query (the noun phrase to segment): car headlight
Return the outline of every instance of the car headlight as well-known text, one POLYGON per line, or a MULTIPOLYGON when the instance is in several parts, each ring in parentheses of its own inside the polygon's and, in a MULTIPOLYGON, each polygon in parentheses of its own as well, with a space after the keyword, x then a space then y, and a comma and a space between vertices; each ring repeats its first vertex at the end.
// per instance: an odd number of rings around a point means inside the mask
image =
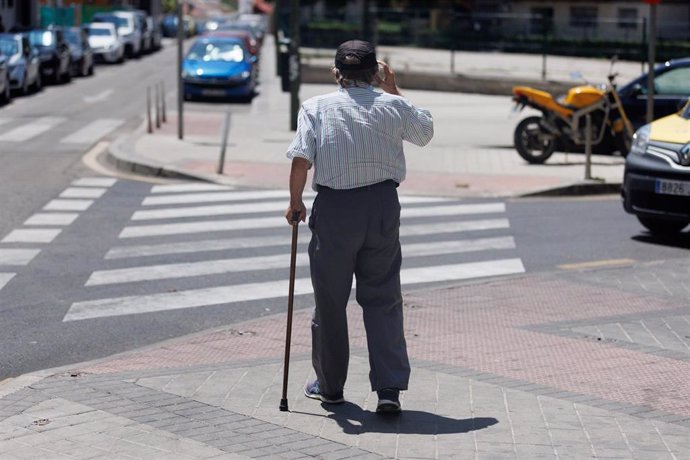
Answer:
POLYGON ((19 79, 20 77, 24 72, 24 65, 22 64, 18 64, 14 65, 9 66, 9 74, 15 79, 19 79))
POLYGON ((651 126, 647 124, 638 129, 633 136, 631 149, 630 150, 630 154, 644 155, 646 151, 649 144, 649 139, 651 130, 651 126))
POLYGON ((246 79, 250 77, 251 73, 248 71, 243 71, 241 74, 241 78, 244 79, 246 79))

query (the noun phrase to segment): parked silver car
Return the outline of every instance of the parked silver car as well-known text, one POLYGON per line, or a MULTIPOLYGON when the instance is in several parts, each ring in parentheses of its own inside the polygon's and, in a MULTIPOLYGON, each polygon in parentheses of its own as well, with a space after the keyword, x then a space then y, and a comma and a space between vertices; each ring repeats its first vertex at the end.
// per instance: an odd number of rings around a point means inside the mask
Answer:
POLYGON ((89 43, 96 59, 111 63, 124 61, 124 44, 118 35, 117 30, 114 24, 107 22, 98 22, 89 24, 87 30, 89 43))
POLYGON ((31 45, 28 38, 20 34, 0 34, 0 53, 6 56, 8 60, 8 70, 10 87, 14 90, 19 90, 23 94, 27 94, 31 90, 37 91, 42 88, 42 84, 40 68, 40 57, 37 49, 31 45))

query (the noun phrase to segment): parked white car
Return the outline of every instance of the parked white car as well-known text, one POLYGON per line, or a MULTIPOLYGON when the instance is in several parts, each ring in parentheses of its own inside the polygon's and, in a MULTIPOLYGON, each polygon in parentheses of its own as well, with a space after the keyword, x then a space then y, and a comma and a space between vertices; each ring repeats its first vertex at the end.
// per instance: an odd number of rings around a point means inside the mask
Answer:
POLYGON ((89 24, 88 29, 88 35, 89 43, 96 59, 108 62, 122 62, 124 59, 124 45, 118 34, 114 24, 107 22, 98 22, 89 24))
POLYGON ((115 25, 119 36, 123 42, 125 47, 125 52, 128 57, 136 57, 140 55, 142 51, 142 31, 137 19, 135 11, 115 11, 111 12, 98 13, 93 16, 93 22, 108 22, 115 25))

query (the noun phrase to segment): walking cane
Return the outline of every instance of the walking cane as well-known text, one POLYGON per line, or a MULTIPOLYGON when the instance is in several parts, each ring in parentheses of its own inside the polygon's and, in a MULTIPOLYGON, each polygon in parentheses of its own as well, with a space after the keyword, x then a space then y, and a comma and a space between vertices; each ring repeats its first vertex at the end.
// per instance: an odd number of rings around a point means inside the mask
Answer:
POLYGON ((292 325, 294 292, 296 261, 297 246, 298 228, 300 216, 300 211, 295 211, 292 215, 292 236, 291 255, 289 280, 288 303, 287 319, 286 340, 284 362, 284 368, 282 396, 279 407, 280 411, 288 411, 287 389, 288 385, 289 362, 292 325))

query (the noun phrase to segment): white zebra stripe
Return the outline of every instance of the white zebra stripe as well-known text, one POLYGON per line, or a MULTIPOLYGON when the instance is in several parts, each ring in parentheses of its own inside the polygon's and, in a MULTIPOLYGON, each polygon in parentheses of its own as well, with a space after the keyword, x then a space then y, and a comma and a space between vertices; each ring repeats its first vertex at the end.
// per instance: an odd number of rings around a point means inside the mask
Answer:
POLYGON ((98 119, 100 120, 95 120, 75 132, 64 138, 59 142, 63 143, 92 143, 114 130, 123 124, 125 120, 121 119, 98 119))
MULTIPOLYGON (((126 238, 212 232, 254 229, 287 226, 287 222, 284 217, 268 217, 264 218, 197 221, 190 223, 178 223, 132 226, 127 227, 120 233, 120 238, 126 238)), ((505 205, 501 203, 491 203, 487 204, 479 204, 436 206, 411 208, 402 208, 401 218, 459 215, 464 215, 486 213, 499 213, 505 211, 505 205)))
MULTIPOLYGON (((183 204, 242 201, 272 199, 289 199, 289 191, 285 190, 259 190, 257 191, 232 191, 201 193, 197 192, 150 196, 146 197, 142 202, 143 206, 178 205, 183 204)), ((432 197, 410 196, 400 195, 399 201, 404 204, 443 202, 451 201, 451 199, 440 197, 432 197)), ((308 191, 304 191, 303 199, 311 199, 315 197, 316 193, 308 191)), ((283 208, 287 204, 283 201, 283 208)))
MULTIPOLYGON (((247 284, 188 290, 147 295, 119 297, 78 302, 73 304, 63 319, 64 322, 96 318, 147 313, 234 303, 239 302, 283 297, 287 295, 288 279, 270 282, 247 284)), ((435 267, 406 269, 401 272, 402 283, 406 285, 422 283, 465 280, 474 278, 523 273, 525 268, 519 258, 440 266, 435 267)), ((295 280, 295 295, 308 294, 312 292, 311 280, 307 278, 295 280)))
POLYGON ((62 229, 17 229, 12 231, 6 236, 2 240, 1 242, 10 242, 33 243, 51 243, 60 233, 62 229))
POLYGON ((72 182, 72 185, 79 187, 110 187, 115 184, 117 180, 113 178, 101 177, 85 177, 76 180, 72 182))
MULTIPOLYGON (((287 232, 282 235, 277 236, 217 239, 188 242, 167 243, 148 245, 137 245, 121 246, 110 249, 104 259, 114 259, 144 257, 160 255, 229 250, 244 248, 287 246, 290 242, 290 236, 287 232)), ((478 231, 509 228, 509 223, 507 219, 490 219, 488 220, 480 220, 449 222, 430 224, 402 225, 400 229, 401 237, 426 235, 431 234, 443 234, 472 231, 478 231)), ((301 232, 298 238, 301 243, 307 242, 311 236, 306 232, 301 232)))
MULTIPOLYGON (((278 254, 278 255, 210 260, 196 262, 142 266, 130 268, 94 271, 86 282, 86 286, 126 283, 189 277, 204 276, 230 273, 284 268, 289 258, 289 254, 278 254)), ((490 250, 511 249, 515 248, 514 240, 510 237, 499 237, 454 241, 428 242, 419 244, 403 245, 402 251, 405 256, 412 257, 418 257, 443 254, 450 254, 490 250)), ((297 266, 307 266, 309 262, 307 254, 302 253, 297 256, 296 262, 297 266)))
POLYGON ((83 211, 89 208, 93 204, 94 200, 78 199, 52 199, 49 203, 45 205, 43 209, 47 211, 83 211))
MULTIPOLYGON (((236 204, 203 206, 170 208, 150 210, 141 210, 134 213, 131 220, 135 221, 192 217, 214 216, 218 215, 249 214, 286 211, 287 206, 286 202, 282 201, 280 202, 267 202, 236 204)), ((312 201, 307 201, 304 205, 308 208, 312 206, 312 201)))
POLYGON ((92 198, 96 199, 101 197, 107 190, 106 188, 86 187, 69 187, 62 192, 59 196, 61 198, 92 198))
POLYGON ((0 249, 0 265, 23 266, 29 264, 34 257, 39 254, 40 250, 38 249, 30 249, 9 248, 5 249, 0 249))
POLYGON ((154 185, 151 189, 151 193, 155 194, 170 193, 206 192, 215 191, 225 191, 234 190, 234 187, 224 185, 201 183, 194 183, 190 184, 174 184, 154 185))
POLYGON ((25 221, 23 225, 34 226, 66 226, 70 225, 79 217, 78 213, 61 212, 57 213, 49 212, 51 213, 36 213, 25 221))
POLYGON ((0 273, 0 290, 5 287, 5 286, 15 275, 15 273, 0 273))
POLYGON ((21 126, 0 135, 0 141, 5 142, 23 142, 40 135, 65 121, 65 118, 55 117, 43 117, 26 122, 21 126))

